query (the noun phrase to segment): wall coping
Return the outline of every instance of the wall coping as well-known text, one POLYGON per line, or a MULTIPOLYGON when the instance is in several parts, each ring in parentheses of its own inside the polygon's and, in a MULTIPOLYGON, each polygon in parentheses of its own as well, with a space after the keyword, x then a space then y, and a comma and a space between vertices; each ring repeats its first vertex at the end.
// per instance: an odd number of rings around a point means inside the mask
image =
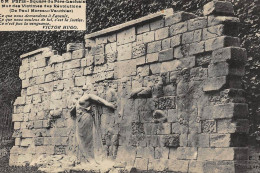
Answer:
POLYGON ((133 20, 127 22, 111 27, 95 32, 94 32, 90 34, 85 35, 85 39, 91 39, 99 36, 106 35, 110 33, 118 31, 135 25, 146 22, 153 19, 158 18, 165 16, 168 16, 173 15, 173 9, 171 8, 167 8, 169 9, 162 10, 156 13, 150 14, 146 16, 133 20))
POLYGON ((37 54, 39 54, 43 52, 51 51, 52 50, 52 46, 48 46, 48 47, 41 48, 27 53, 21 55, 20 58, 22 59, 27 57, 30 56, 37 54))

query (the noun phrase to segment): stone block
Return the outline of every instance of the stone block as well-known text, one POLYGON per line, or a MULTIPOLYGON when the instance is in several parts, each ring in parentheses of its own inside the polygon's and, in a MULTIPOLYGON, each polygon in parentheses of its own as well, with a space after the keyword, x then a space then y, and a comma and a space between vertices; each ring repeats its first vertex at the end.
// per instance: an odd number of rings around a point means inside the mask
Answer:
POLYGON ((167 122, 177 122, 178 121, 178 117, 177 110, 175 109, 169 109, 168 111, 167 118, 167 122))
POLYGON ((44 145, 44 138, 42 137, 36 137, 38 138, 34 138, 34 142, 35 146, 40 146, 44 145))
POLYGON ((145 158, 136 158, 136 159, 134 167, 138 170, 143 171, 147 171, 148 167, 149 159, 145 158))
POLYGON ((203 53, 205 50, 205 42, 203 41, 197 43, 193 43, 189 45, 188 54, 191 55, 198 54, 199 53, 203 53))
POLYGON ((150 64, 150 70, 151 74, 159 74, 160 72, 161 67, 161 63, 157 63, 153 64, 150 64))
POLYGON ((232 118, 243 118, 247 117, 248 113, 248 105, 243 103, 230 103, 226 104, 210 106, 206 106, 203 111, 201 117, 203 119, 215 119, 232 118))
POLYGON ((91 39, 85 39, 85 47, 88 48, 92 47, 96 45, 96 41, 91 39))
POLYGON ((234 15, 234 11, 233 6, 231 2, 223 1, 214 1, 210 2, 205 5, 204 4, 203 11, 203 15, 210 15, 212 14, 217 15, 229 15, 233 16, 234 15))
MULTIPOLYGON (((205 121, 201 121, 200 129, 202 133, 213 133, 217 132, 216 127, 217 129, 216 125, 216 121, 214 120, 203 120, 205 121)), ((210 117, 210 114, 208 119, 212 119, 212 117, 210 117)), ((205 117, 201 118, 204 119, 204 118, 205 117)))
POLYGON ((161 97, 154 100, 155 108, 158 109, 162 110, 169 109, 175 109, 176 107, 176 102, 175 104, 176 97, 172 96, 168 96, 166 97, 161 97))
POLYGON ((114 53, 110 54, 106 54, 106 56, 107 62, 111 63, 116 61, 117 57, 117 53, 114 53))
POLYGON ((174 135, 164 135, 162 138, 163 142, 163 146, 166 147, 179 147, 180 145, 180 135, 176 134, 172 134, 174 135))
POLYGON ((141 45, 134 46, 133 49, 133 53, 132 57, 135 58, 143 56, 146 54, 146 45, 144 44, 139 44, 141 45))
POLYGON ((150 27, 148 23, 147 24, 143 24, 139 26, 137 26, 136 30, 137 28, 137 34, 139 34, 150 31, 150 27))
POLYGON ((243 76, 245 73, 245 69, 244 65, 239 65, 233 64, 233 67, 232 65, 225 62, 217 62, 213 64, 210 64, 208 67, 208 76, 211 77, 228 76, 226 75, 235 76, 243 76))
POLYGON ((116 42, 111 43, 107 44, 105 46, 105 53, 107 54, 111 53, 115 53, 117 50, 117 46, 116 42))
POLYGON ((196 31, 187 32, 182 35, 182 42, 183 44, 187 44, 195 42, 197 42, 201 41, 202 30, 194 30, 196 31))
POLYGON ((72 52, 72 59, 76 59, 83 58, 85 55, 85 49, 79 49, 72 52))
POLYGON ((238 24, 240 22, 239 18, 230 16, 217 16, 212 15, 208 16, 208 26, 211 26, 221 24, 238 24))
POLYGON ((128 60, 126 61, 116 62, 115 65, 115 78, 120 78, 130 76, 136 71, 136 61, 134 60, 128 60))
POLYGON ((150 29, 153 30, 154 30, 164 27, 165 22, 164 19, 160 19, 155 21, 154 21, 150 23, 150 29))
POLYGON ((178 123, 180 122, 174 122, 176 123, 172 123, 172 133, 175 134, 183 134, 188 133, 188 126, 183 124, 178 123))
POLYGON ((176 35, 170 38, 171 40, 171 46, 172 48, 180 45, 181 43, 181 34, 177 35, 176 35))
MULTIPOLYGON (((120 45, 128 43, 133 42, 136 40, 136 34, 135 36, 136 30, 135 32, 135 27, 133 27, 122 31, 118 33, 117 34, 117 45, 120 45)), ((119 47, 118 50, 120 50, 119 47)))
POLYGON ((164 159, 168 159, 169 152, 169 148, 163 147, 156 147, 154 151, 154 159, 159 159, 163 160, 164 159))
POLYGON ((187 32, 188 28, 188 26, 187 22, 183 22, 175 24, 170 27, 170 36, 171 36, 179 34, 186 32, 187 32))
POLYGON ((132 58, 132 44, 130 43, 128 44, 126 44, 118 46, 118 61, 127 60, 132 58))
MULTIPOLYGON (((33 138, 24 138, 23 140, 22 138, 21 145, 23 147, 27 147, 31 145, 33 145, 33 138)), ((24 152, 23 154, 25 154, 24 152)))
POLYGON ((205 46, 205 51, 210 51, 218 49, 225 47, 231 47, 229 46, 239 47, 240 45, 240 39, 236 37, 222 36, 220 37, 215 38, 207 40, 206 39, 205 46))
POLYGON ((147 32, 143 34, 142 35, 142 39, 143 43, 147 43, 152 42, 155 40, 155 31, 149 31, 151 32, 147 32))
POLYGON ((150 70, 149 65, 147 65, 143 66, 137 67, 137 75, 143 76, 141 77, 148 76, 150 74, 150 70))
POLYGON ((182 58, 188 56, 189 52, 190 46, 186 44, 187 45, 182 45, 174 48, 174 58, 178 58, 176 59, 182 58))
POLYGON ((219 50, 214 50, 212 53, 212 58, 211 62, 213 63, 225 61, 232 62, 239 62, 243 64, 246 60, 247 59, 246 50, 244 48, 234 47, 226 47, 228 48, 217 49, 219 50))
POLYGON ((210 134, 210 146, 213 147, 230 147, 231 145, 231 134, 210 134))
POLYGON ((205 17, 200 17, 196 18, 193 19, 189 20, 188 21, 188 30, 191 31, 198 29, 202 29, 206 27, 207 25, 207 18, 205 17))
POLYGON ((64 62, 63 66, 63 70, 71 69, 80 67, 80 64, 81 60, 79 59, 74 60, 65 62, 64 62))
POLYGON ((205 133, 199 134, 195 132, 190 132, 192 133, 188 134, 188 146, 191 147, 209 147, 210 143, 210 141, 209 134, 205 133))
POLYGON ((100 65, 105 63, 105 55, 103 54, 99 54, 101 55, 95 55, 94 58, 94 64, 96 65, 100 65))
POLYGON ((162 50, 169 49, 171 46, 171 38, 167 38, 163 40, 162 41, 162 50))
POLYGON ((164 50, 159 52, 159 57, 158 55, 159 61, 159 62, 168 61, 169 60, 173 60, 173 49, 172 48, 170 49, 164 50))
POLYGON ((107 36, 107 39, 109 43, 116 42, 117 38, 116 39, 116 34, 112 34, 112 35, 107 36))
POLYGON ((34 121, 34 127, 35 129, 39 129, 43 127, 43 121, 41 120, 37 120, 39 121, 34 121))
POLYGON ((25 97, 23 96, 19 97, 17 97, 14 103, 14 105, 25 105, 25 97))
POLYGON ((107 36, 100 36, 102 37, 98 37, 95 39, 96 45, 102 44, 106 44, 108 41, 107 36))
POLYGON ((152 54, 147 54, 146 57, 146 63, 151 63, 160 61, 159 60, 159 53, 150 53, 152 54))
POLYGON ((146 58, 147 57, 144 56, 136 58, 136 64, 137 66, 142 65, 144 65, 146 62, 146 58))
POLYGON ((171 123, 162 123, 158 124, 155 124, 153 128, 153 131, 158 135, 166 135, 171 134, 171 123))
POLYGON ((105 49, 104 44, 99 44, 101 45, 96 45, 92 47, 91 48, 90 52, 88 52, 92 55, 96 55, 103 54, 105 53, 105 49))
POLYGON ((14 122, 14 129, 16 130, 21 128, 21 122, 14 122))
POLYGON ((202 39, 205 40, 212 38, 221 36, 225 34, 225 26, 221 24, 221 25, 212 26, 207 28, 204 28, 203 30, 202 39))
POLYGON ((178 12, 176 13, 175 13, 172 15, 165 18, 165 26, 169 26, 174 24, 188 20, 196 17, 197 16, 191 13, 183 12, 178 12))
POLYGON ((162 48, 161 43, 161 41, 156 41, 154 42, 148 43, 147 48, 147 53, 151 53, 158 52, 162 49, 161 46, 162 48))
POLYGON ((83 75, 88 75, 93 74, 93 66, 89 66, 89 67, 84 68, 83 75))
POLYGON ((176 60, 167 62, 163 62, 161 65, 161 73, 163 73, 171 71, 177 71, 178 69, 185 68, 190 68, 194 65, 193 64, 195 65, 195 59, 191 57, 182 59, 184 61, 176 60))
POLYGON ((20 122, 24 121, 24 115, 22 114, 13 114, 12 117, 12 121, 15 122, 20 122))
POLYGON ((226 134, 229 133, 248 133, 249 131, 249 121, 246 119, 240 119, 236 120, 228 119, 220 119, 218 120, 217 121, 217 132, 220 133, 226 134))
POLYGON ((163 27, 165 28, 161 28, 157 30, 155 30, 155 40, 160 40, 168 37, 169 35, 169 27, 163 27))
POLYGON ((222 89, 227 83, 228 82, 226 77, 224 76, 220 77, 218 77, 208 78, 204 84, 203 87, 203 91, 207 92, 210 91, 216 91, 222 89))
POLYGON ((33 85, 35 86, 28 87, 27 90, 27 95, 31 95, 39 93, 39 89, 38 85, 33 85))
POLYGON ((178 147, 177 150, 177 159, 182 160, 195 160, 197 159, 198 151, 197 147, 178 147))
POLYGON ((181 172, 188 172, 188 168, 189 162, 188 160, 169 160, 168 170, 170 171, 181 172))

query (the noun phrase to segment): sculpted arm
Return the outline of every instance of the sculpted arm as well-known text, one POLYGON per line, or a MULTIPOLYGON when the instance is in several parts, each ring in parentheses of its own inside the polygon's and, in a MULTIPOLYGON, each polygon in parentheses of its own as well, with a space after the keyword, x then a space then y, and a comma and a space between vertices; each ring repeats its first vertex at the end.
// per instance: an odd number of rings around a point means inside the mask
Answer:
POLYGON ((81 105, 85 105, 83 104, 88 101, 93 101, 98 103, 104 105, 113 109, 115 109, 115 106, 111 103, 101 98, 96 95, 92 94, 89 94, 82 96, 79 101, 80 106, 81 105))

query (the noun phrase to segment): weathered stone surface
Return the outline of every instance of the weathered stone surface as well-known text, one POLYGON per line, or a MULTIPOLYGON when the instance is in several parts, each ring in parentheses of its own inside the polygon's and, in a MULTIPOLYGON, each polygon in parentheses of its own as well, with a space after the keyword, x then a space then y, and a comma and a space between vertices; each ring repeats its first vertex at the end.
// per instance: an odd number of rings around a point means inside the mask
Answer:
POLYGON ((222 36, 220 37, 215 38, 207 40, 206 39, 205 46, 205 51, 209 51, 214 50, 225 47, 233 46, 235 47, 239 47, 240 45, 240 39, 236 37, 222 36))
POLYGON ((217 132, 220 133, 225 133, 223 134, 230 133, 248 133, 249 131, 249 121, 246 119, 240 119, 236 120, 228 119, 221 119, 217 120, 217 132))
POLYGON ((143 56, 146 54, 146 45, 145 44, 142 44, 138 45, 134 47, 133 48, 133 58, 135 58, 143 56))
POLYGON ((180 137, 181 136, 177 135, 173 134, 175 135, 167 135, 163 136, 163 146, 168 147, 179 147, 180 145, 180 137))
POLYGON ((239 18, 235 17, 227 16, 217 16, 211 15, 209 16, 208 17, 208 26, 216 25, 221 24, 236 24, 240 22, 239 18))
POLYGON ((172 48, 170 49, 164 50, 159 52, 159 57, 158 55, 159 59, 159 62, 168 61, 169 60, 173 60, 173 49, 172 48))
POLYGON ((226 61, 237 62, 241 62, 241 63, 245 62, 247 57, 246 52, 246 50, 242 48, 236 47, 228 47, 226 48, 220 49, 213 51, 212 56, 212 63, 226 61))
POLYGON ((176 35, 172 37, 171 38, 171 47, 175 47, 181 44, 181 34, 177 35, 176 35))
POLYGON ((150 23, 150 29, 153 30, 154 30, 164 27, 165 21, 164 23, 164 19, 161 19, 154 21, 150 23))
POLYGON ((167 97, 162 97, 155 100, 155 108, 158 109, 164 110, 167 109, 175 109, 175 97, 169 96, 167 97))
MULTIPOLYGON (((122 31, 117 34, 117 45, 120 45, 132 42, 136 40, 135 31, 135 27, 131 27, 133 28, 130 28, 126 30, 122 31)), ((120 50, 119 47, 118 50, 120 50)))
POLYGON ((139 34, 150 31, 150 28, 149 24, 142 24, 144 25, 137 26, 137 34, 139 34))
POLYGON ((153 31, 149 31, 151 32, 147 32, 143 34, 142 35, 142 39, 143 43, 147 43, 151 42, 155 40, 155 32, 153 31))
POLYGON ((197 18, 193 18, 195 19, 188 20, 188 30, 190 31, 198 29, 201 29, 207 26, 207 18, 205 17, 199 17, 197 18))
POLYGON ((230 147, 231 145, 231 135, 229 134, 210 134, 210 146, 213 147, 230 147))
POLYGON ((169 164, 168 170, 170 171, 174 171, 179 172, 177 171, 182 172, 188 172, 188 167, 189 161, 187 160, 171 160, 170 159, 169 164))
POLYGON ((92 55, 104 54, 105 53, 105 49, 104 44, 99 44, 101 45, 97 45, 93 47, 91 47, 91 49, 89 53, 92 55))
POLYGON ((116 42, 111 43, 107 44, 105 46, 105 53, 107 54, 111 54, 116 52, 117 50, 117 46, 116 42))
POLYGON ((203 91, 215 91, 219 90, 224 87, 224 86, 227 82, 227 78, 224 76, 220 77, 218 77, 208 78, 203 87, 203 91))
POLYGON ((196 147, 178 147, 177 150, 177 159, 184 160, 196 160, 197 158, 197 156, 198 152, 196 147))
POLYGON ((230 103, 228 104, 217 105, 211 106, 206 106, 203 111, 201 117, 203 119, 216 119, 231 118, 235 117, 236 118, 243 118, 247 116, 248 114, 248 106, 247 104, 239 103, 230 103))
POLYGON ((162 49, 161 46, 161 41, 156 41, 154 42, 148 43, 147 48, 147 53, 151 53, 158 52, 162 49))
POLYGON ((211 2, 210 2, 205 5, 204 4, 203 10, 203 14, 206 15, 214 14, 216 15, 218 14, 233 15, 234 13, 233 5, 229 2, 219 1, 213 1, 211 2))
POLYGON ((187 22, 183 22, 181 23, 175 24, 170 27, 170 36, 171 36, 183 33, 187 31, 188 30, 188 26, 187 22))
POLYGON ((136 68, 136 64, 135 60, 127 60, 129 61, 125 61, 117 62, 115 64, 115 76, 116 78, 120 78, 128 76, 130 76, 135 72, 136 68))
POLYGON ((168 37, 169 35, 169 27, 164 27, 166 28, 161 28, 157 30, 155 30, 155 40, 160 40, 168 37))
POLYGON ((150 53, 152 54, 147 54, 146 57, 146 62, 149 63, 155 62, 159 61, 159 53, 150 53))
POLYGON ((170 16, 166 17, 165 22, 165 26, 169 26, 174 24, 177 23, 185 21, 196 17, 197 16, 191 13, 183 12, 179 12, 177 13, 176 13, 170 16))
POLYGON ((118 58, 117 56, 118 61, 127 60, 132 58, 132 45, 130 42, 129 44, 125 44, 120 46, 118 46, 118 58))
POLYGON ((182 35, 182 43, 185 44, 196 42, 202 41, 201 40, 202 30, 194 30, 196 31, 187 32, 182 35))
POLYGON ((242 65, 238 65, 234 66, 234 67, 225 62, 219 62, 209 65, 208 72, 209 77, 228 76, 226 75, 237 76, 243 76, 245 73, 245 67, 242 65))

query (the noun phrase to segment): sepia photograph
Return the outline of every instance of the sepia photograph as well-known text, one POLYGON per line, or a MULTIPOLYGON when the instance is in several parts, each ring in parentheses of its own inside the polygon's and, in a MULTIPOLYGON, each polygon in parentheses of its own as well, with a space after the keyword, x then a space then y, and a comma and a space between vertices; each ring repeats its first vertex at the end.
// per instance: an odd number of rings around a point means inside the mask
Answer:
POLYGON ((255 0, 0 0, 0 173, 260 173, 260 0, 255 0))

